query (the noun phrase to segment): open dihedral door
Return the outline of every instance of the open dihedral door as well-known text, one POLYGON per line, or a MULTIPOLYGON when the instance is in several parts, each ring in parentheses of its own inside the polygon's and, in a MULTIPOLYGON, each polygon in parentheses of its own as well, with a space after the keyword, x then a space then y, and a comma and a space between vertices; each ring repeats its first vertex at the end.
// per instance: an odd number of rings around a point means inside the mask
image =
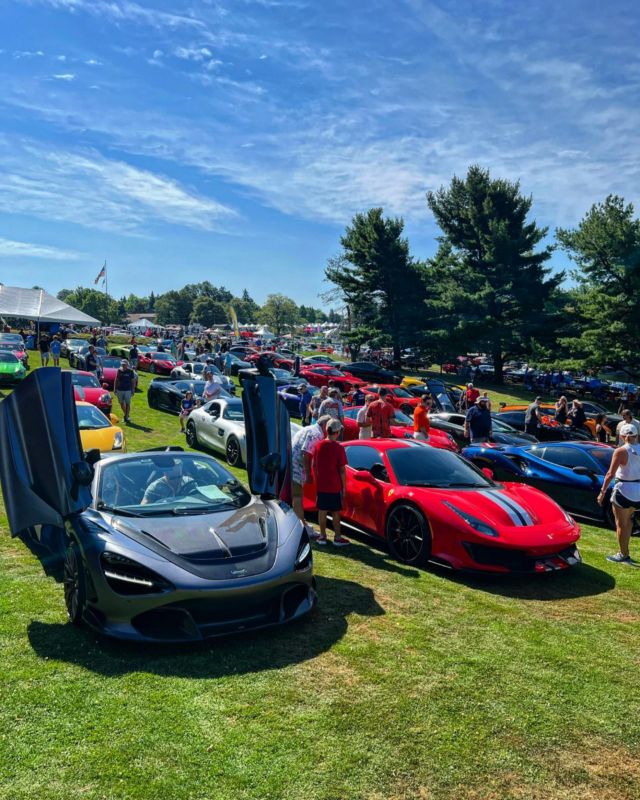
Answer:
POLYGON ((291 436, 289 415, 284 403, 277 393, 275 379, 268 370, 266 363, 258 362, 258 371, 241 369, 239 377, 243 391, 242 398, 245 422, 247 453, 247 469, 250 488, 253 493, 265 497, 289 499, 290 487, 291 436))
POLYGON ((73 388, 70 375, 64 374, 57 368, 39 368, 31 373, 0 406, 0 481, 12 536, 32 526, 49 524, 59 527, 63 525, 63 520, 87 508, 92 499, 90 487, 92 469, 84 459, 78 426, 73 388))

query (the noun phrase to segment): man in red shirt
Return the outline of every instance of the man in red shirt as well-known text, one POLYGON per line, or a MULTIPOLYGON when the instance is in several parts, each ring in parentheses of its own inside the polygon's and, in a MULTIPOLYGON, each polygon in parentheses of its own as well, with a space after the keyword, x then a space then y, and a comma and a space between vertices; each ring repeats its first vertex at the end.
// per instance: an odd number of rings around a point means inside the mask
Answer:
POLYGON ((467 386, 466 396, 467 400, 467 408, 472 408, 480 395, 480 391, 474 387, 473 383, 468 383, 467 386))
POLYGON ((426 393, 421 396, 421 401, 414 411, 414 431, 413 438, 424 441, 429 441, 430 423, 428 413, 430 409, 430 395, 426 393))
POLYGON ((379 399, 371 403, 368 408, 366 419, 371 423, 372 433, 372 438, 387 438, 391 437, 390 423, 395 415, 395 410, 387 398, 389 391, 384 387, 379 390, 379 399))
POLYGON ((318 518, 320 530, 320 536, 315 542, 320 545, 327 544, 326 526, 328 513, 331 512, 334 532, 333 543, 337 546, 349 545, 350 541, 341 535, 340 522, 340 513, 342 509, 342 501, 346 488, 346 475, 345 466, 347 462, 345 450, 337 441, 342 431, 342 425, 338 419, 331 419, 326 426, 327 438, 317 443, 313 452, 313 469, 316 480, 318 518))

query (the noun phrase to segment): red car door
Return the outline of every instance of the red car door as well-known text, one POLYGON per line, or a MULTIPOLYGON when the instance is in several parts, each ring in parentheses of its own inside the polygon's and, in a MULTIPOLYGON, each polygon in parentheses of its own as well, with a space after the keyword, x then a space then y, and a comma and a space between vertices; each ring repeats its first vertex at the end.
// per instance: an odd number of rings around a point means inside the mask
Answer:
POLYGON ((345 446, 348 464, 346 468, 346 477, 347 489, 344 506, 344 517, 358 526, 381 536, 384 526, 386 488, 384 483, 372 475, 371 470, 375 465, 384 465, 384 457, 373 444, 360 443, 345 446))

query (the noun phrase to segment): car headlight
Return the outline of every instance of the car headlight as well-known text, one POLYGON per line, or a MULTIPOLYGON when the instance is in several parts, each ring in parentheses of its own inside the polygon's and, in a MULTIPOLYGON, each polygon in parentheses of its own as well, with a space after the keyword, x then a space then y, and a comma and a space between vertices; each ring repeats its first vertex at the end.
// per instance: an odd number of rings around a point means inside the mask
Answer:
POLYGON ((109 393, 105 393, 100 396, 99 401, 100 403, 107 404, 111 404, 111 397, 109 393))
POLYGON ((575 521, 570 514, 563 509, 563 513, 566 520, 572 527, 575 527, 576 523, 575 521))
POLYGON ((295 571, 305 571, 311 568, 313 559, 309 537, 305 531, 302 536, 301 539, 296 556, 295 565, 295 571))
POLYGON ((497 539, 500 535, 496 529, 476 518, 452 504, 446 501, 443 501, 445 506, 446 506, 460 517, 471 527, 477 532, 497 539))
POLYGON ((156 573, 135 561, 119 554, 108 551, 104 551, 101 555, 100 560, 103 573, 111 589, 118 594, 125 595, 160 593, 174 588, 172 584, 156 573))
POLYGON ((123 445, 123 435, 122 431, 117 431, 114 436, 113 449, 121 449, 123 445))

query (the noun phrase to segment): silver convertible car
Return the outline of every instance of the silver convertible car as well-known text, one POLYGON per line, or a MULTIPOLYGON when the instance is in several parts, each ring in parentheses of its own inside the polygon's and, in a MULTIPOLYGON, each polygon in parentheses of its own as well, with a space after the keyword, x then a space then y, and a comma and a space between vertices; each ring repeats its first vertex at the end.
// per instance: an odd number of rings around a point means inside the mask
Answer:
POLYGON ((116 638, 160 642, 186 642, 284 623, 307 614, 317 602, 309 537, 291 508, 279 498, 287 486, 290 457, 289 419, 271 376, 246 373, 242 380, 245 411, 250 492, 216 460, 207 455, 169 448, 101 458, 98 452, 82 453, 71 378, 55 367, 34 370, 0 406, 0 477, 11 533, 29 539, 45 564, 60 563, 68 618, 116 638))
MULTIPOLYGON (((186 438, 189 446, 195 448, 200 447, 224 454, 230 466, 238 467, 247 463, 247 445, 245 431, 245 419, 242 399, 232 398, 220 398, 195 409, 189 415, 186 427, 186 438)), ((291 434, 293 434, 301 427, 295 423, 290 423, 291 434)))

